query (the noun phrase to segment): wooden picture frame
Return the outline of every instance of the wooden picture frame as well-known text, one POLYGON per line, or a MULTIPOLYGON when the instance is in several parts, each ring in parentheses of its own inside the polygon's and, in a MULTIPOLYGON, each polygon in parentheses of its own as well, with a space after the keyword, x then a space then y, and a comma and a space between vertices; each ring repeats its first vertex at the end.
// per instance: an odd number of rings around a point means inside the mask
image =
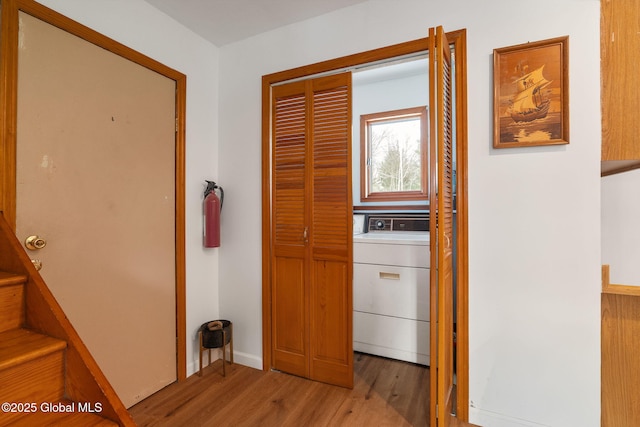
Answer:
POLYGON ((569 144, 568 40, 568 36, 495 49, 493 53, 494 93, 494 148, 522 147, 531 146, 569 144))

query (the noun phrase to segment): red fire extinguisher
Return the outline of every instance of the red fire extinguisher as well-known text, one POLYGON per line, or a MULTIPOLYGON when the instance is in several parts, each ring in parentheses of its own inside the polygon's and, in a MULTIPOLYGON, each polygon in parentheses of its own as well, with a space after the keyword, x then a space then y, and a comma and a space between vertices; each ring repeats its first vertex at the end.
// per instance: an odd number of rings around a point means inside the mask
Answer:
POLYGON ((204 193, 204 202, 203 206, 204 222, 204 234, 203 239, 205 248, 220 247, 220 215, 224 197, 224 190, 214 182, 206 180, 207 186, 204 193), (220 190, 220 197, 215 193, 216 188, 220 190))

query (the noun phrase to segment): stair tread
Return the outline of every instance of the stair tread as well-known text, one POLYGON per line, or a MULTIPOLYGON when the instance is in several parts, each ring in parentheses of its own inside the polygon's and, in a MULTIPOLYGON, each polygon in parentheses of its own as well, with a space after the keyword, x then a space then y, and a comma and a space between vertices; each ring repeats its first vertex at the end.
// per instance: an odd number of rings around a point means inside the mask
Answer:
POLYGON ((0 271, 0 287, 4 286, 8 286, 22 283, 26 282, 28 276, 19 274, 0 271))
POLYGON ((14 329, 0 333, 0 370, 13 366, 65 349, 67 344, 65 341, 25 329, 14 329))
MULTIPOLYGON (((24 414, 11 422, 11 426, 53 426, 76 427, 103 426, 118 426, 119 424, 95 414, 84 412, 78 412, 76 404, 73 412, 43 412, 38 407, 38 411, 34 413, 24 414)), ((70 402, 62 402, 66 404, 70 404, 70 402)))

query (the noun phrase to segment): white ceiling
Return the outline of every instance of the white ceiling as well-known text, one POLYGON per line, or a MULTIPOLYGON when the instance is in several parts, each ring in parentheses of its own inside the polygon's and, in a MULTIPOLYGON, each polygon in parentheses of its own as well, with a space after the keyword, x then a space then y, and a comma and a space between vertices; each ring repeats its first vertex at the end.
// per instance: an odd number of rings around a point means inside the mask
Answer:
POLYGON ((367 0, 144 0, 148 3, 160 10, 218 47, 240 40, 283 26, 314 17, 362 2, 367 0))

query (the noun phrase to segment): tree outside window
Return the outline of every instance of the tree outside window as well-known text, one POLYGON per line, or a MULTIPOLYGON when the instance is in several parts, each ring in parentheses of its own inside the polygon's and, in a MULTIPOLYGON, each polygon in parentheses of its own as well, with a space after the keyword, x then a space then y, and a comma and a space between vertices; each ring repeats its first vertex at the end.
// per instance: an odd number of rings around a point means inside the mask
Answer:
POLYGON ((413 108, 365 115, 361 115, 361 154, 361 171, 363 171, 362 188, 362 200, 371 201, 420 200, 427 199, 427 178, 426 107, 413 108))

